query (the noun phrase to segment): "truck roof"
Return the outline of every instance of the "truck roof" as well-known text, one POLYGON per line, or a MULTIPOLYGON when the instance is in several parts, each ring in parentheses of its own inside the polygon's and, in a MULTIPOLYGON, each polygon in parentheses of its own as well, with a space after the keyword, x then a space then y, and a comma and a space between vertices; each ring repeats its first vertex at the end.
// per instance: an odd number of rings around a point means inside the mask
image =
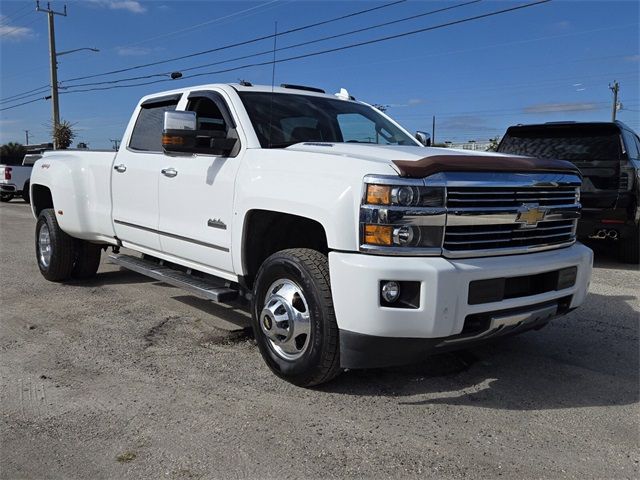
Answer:
POLYGON ((258 92, 286 94, 294 94, 321 97, 335 99, 341 99, 347 101, 355 101, 355 98, 349 95, 347 91, 343 89, 340 96, 323 92, 318 88, 299 85, 274 86, 268 85, 256 85, 245 82, 240 83, 224 83, 196 85, 170 90, 150 94, 143 97, 142 101, 169 95, 182 93, 186 91, 199 90, 204 90, 216 88, 228 89, 230 87, 239 92, 258 92))
POLYGON ((529 128, 552 128, 556 127, 560 128, 577 127, 612 127, 616 126, 621 128, 630 129, 622 122, 617 120, 613 122, 597 121, 563 121, 527 124, 520 124, 509 126, 508 129, 529 128))

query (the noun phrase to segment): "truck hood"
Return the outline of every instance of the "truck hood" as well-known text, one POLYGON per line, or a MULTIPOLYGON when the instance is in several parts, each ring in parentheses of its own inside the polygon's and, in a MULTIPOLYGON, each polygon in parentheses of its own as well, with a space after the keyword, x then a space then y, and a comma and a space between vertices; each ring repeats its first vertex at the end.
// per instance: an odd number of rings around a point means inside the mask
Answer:
POLYGON ((371 144, 306 142, 289 146, 285 150, 292 151, 341 156, 389 164, 397 171, 400 176, 419 178, 425 177, 439 172, 452 171, 534 172, 571 173, 580 175, 579 170, 569 162, 557 160, 550 160, 491 152, 483 152, 443 148, 412 146, 388 146, 371 144))

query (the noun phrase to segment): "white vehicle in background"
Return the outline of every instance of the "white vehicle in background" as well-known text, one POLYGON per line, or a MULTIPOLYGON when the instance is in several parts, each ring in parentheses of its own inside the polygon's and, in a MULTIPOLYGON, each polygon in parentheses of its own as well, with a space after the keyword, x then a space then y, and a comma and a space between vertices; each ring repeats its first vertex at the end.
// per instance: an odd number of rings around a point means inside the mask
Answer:
POLYGON ((344 89, 334 97, 314 88, 288 85, 275 88, 242 83, 185 88, 143 97, 133 113, 118 152, 50 151, 36 163, 31 180, 32 208, 36 221, 36 259, 42 275, 53 282, 95 276, 103 249, 112 249, 111 262, 222 303, 238 297, 250 301, 254 334, 264 360, 275 374, 299 386, 313 386, 330 380, 343 369, 399 365, 421 360, 430 352, 459 347, 540 327, 579 306, 586 297, 592 266, 592 251, 575 241, 581 179, 578 169, 568 162, 424 147, 429 142, 425 133, 413 136, 383 113, 351 97, 344 89), (121 246, 139 253, 135 256, 121 253, 121 246))
POLYGON ((34 163, 39 159, 42 158, 42 154, 26 154, 21 165, 0 165, 0 202, 8 202, 17 196, 21 196, 25 202, 29 203, 30 199, 29 194, 30 177, 34 163))

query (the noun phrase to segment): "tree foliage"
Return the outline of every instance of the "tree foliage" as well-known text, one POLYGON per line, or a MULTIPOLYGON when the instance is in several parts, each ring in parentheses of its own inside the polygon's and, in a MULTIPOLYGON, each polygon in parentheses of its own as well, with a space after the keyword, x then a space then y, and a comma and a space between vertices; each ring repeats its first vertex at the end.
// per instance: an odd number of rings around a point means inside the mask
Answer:
POLYGON ((74 125, 69 122, 65 120, 61 120, 57 126, 53 125, 51 129, 52 136, 54 140, 54 144, 57 149, 66 149, 70 147, 73 141, 76 136, 75 130, 73 129, 74 125))
POLYGON ((486 151, 495 152, 498 150, 499 140, 500 140, 499 137, 494 137, 496 138, 490 138, 489 141, 489 145, 486 150, 486 151))
POLYGON ((26 150, 22 144, 14 142, 10 142, 5 144, 0 147, 0 164, 13 165, 20 165, 26 153, 26 150))

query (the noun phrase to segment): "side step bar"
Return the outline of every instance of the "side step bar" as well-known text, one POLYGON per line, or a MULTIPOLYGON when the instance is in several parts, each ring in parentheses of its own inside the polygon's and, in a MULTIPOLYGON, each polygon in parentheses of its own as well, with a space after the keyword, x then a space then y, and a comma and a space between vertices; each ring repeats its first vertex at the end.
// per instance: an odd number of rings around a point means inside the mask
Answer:
POLYGON ((217 284, 181 271, 173 269, 155 262, 137 257, 121 254, 109 254, 109 261, 122 267, 171 285, 188 291, 199 297, 216 302, 222 303, 236 299, 239 292, 222 284, 217 284))

